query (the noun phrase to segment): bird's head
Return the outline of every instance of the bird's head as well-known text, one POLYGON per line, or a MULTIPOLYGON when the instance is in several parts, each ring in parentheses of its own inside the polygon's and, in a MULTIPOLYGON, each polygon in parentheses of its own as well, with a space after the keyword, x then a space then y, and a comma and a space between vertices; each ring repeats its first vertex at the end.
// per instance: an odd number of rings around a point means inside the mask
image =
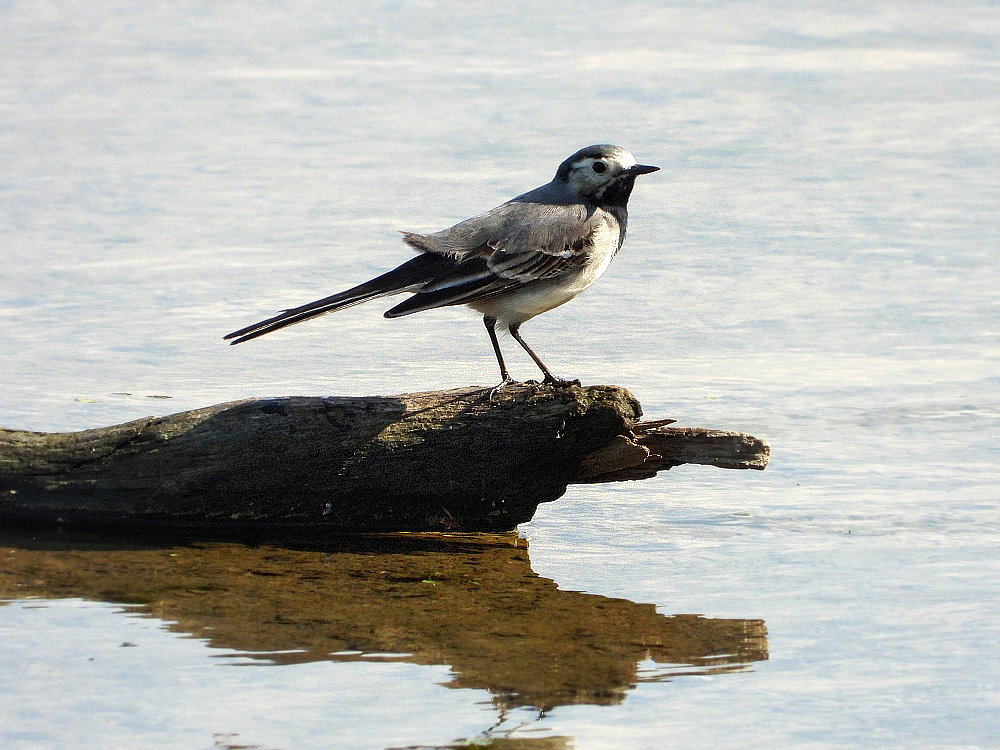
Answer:
POLYGON ((580 150, 564 161, 557 170, 555 181, 562 183, 573 196, 600 204, 625 206, 637 176, 657 171, 659 167, 638 164, 631 152, 619 146, 603 144, 590 146, 580 150))

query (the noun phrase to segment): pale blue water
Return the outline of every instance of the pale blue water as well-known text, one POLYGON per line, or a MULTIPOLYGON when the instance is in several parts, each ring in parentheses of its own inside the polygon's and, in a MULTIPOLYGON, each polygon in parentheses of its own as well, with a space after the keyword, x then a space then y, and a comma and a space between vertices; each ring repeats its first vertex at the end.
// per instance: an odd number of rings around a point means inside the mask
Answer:
MULTIPOLYGON (((525 336, 558 374, 632 388, 650 416, 752 432, 772 443, 772 465, 760 475, 686 466, 649 482, 572 489, 523 528, 534 570, 565 588, 654 603, 662 613, 765 619, 771 659, 742 672, 638 685, 619 706, 563 706, 540 718, 523 710, 506 725, 522 737, 570 736, 574 747, 998 747, 998 416, 1000 412, 1000 193, 1000 6, 990 3, 758 3, 567 5, 240 4, 12 3, 0 4, 0 352, 0 425, 39 430, 79 429, 254 395, 392 393, 495 382, 495 363, 477 318, 453 309, 385 322, 379 306, 362 307, 235 348, 222 346, 222 333, 354 283, 409 257, 395 231, 440 229, 549 179, 559 160, 588 143, 614 141, 662 168, 635 189, 628 243, 604 279, 579 300, 524 326, 525 336)), ((446 668, 398 664, 324 663, 248 671, 210 657, 205 646, 103 604, 66 601, 0 606, 0 742, 5 747, 213 747, 215 732, 258 747, 373 747, 440 744, 475 736, 498 720, 485 693, 445 688, 446 668), (144 661, 94 671, 69 657, 135 637, 142 630, 144 661), (54 710, 47 699, 56 685, 68 695, 54 710)), ((530 361, 511 354, 515 375, 534 377, 530 361)))

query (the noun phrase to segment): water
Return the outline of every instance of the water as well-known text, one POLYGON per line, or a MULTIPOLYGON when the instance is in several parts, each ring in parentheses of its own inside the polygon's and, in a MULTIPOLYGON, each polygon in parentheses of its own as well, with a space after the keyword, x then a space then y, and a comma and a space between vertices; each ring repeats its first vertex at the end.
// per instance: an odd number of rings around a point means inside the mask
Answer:
MULTIPOLYGON (((4 538, 24 563, 3 566, 0 736, 5 747, 440 747, 474 738, 512 747, 1000 747, 997 599, 1000 230, 996 222, 1000 138, 996 4, 712 3, 634 4, 565 6, 249 4, 228 6, 10 3, 0 8, 0 238, 1 425, 36 430, 82 429, 249 396, 393 393, 495 382, 493 357, 476 317, 457 309, 386 322, 374 304, 237 347, 224 348, 220 336, 283 307, 322 296, 409 257, 395 231, 439 229, 547 180, 563 157, 589 142, 617 142, 664 170, 641 180, 632 199, 629 239, 607 275, 580 299, 524 326, 523 334, 557 374, 631 388, 650 417, 751 432, 772 443, 772 465, 762 474, 682 467, 651 481, 575 488, 520 529, 524 575, 549 589, 656 607, 658 628, 678 614, 765 624, 767 654, 719 672, 690 652, 647 662, 636 656, 615 700, 552 701, 546 711, 502 699, 504 679, 488 676, 464 687, 470 668, 429 631, 421 645, 405 626, 385 639, 410 655, 279 659, 295 642, 214 637, 203 626, 267 634, 280 619, 304 616, 304 597, 240 619, 196 617, 186 604, 222 608, 222 593, 258 579, 233 557, 234 584, 203 589, 181 580, 175 596, 132 587, 148 569, 116 548, 94 562, 86 544, 4 538)), ((307 559, 277 557, 279 592, 312 593, 304 571, 348 553, 300 550, 307 559)), ((481 622, 469 632, 491 653, 505 637, 481 622)), ((534 377, 531 362, 510 350, 514 375, 534 377)), ((517 594, 472 598, 484 607, 517 602, 517 594)), ((205 575, 226 565, 201 559, 205 575)))

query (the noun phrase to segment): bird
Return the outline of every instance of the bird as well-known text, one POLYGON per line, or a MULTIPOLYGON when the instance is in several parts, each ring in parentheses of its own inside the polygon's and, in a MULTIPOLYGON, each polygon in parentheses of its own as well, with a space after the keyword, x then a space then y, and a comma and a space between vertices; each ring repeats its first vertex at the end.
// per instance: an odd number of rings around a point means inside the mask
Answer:
POLYGON ((551 181, 479 215, 432 234, 403 232, 403 241, 418 254, 392 270, 349 289, 285 311, 223 336, 235 345, 306 320, 386 296, 407 292, 413 295, 383 313, 389 319, 446 306, 465 305, 482 315, 500 370, 500 387, 515 382, 507 369, 497 335, 498 326, 503 326, 543 372, 543 384, 558 386, 580 385, 576 382, 557 378, 523 339, 519 330, 523 323, 576 297, 602 275, 624 241, 628 216, 627 204, 638 176, 658 171, 659 167, 639 164, 629 150, 608 143, 583 148, 562 161, 551 181))

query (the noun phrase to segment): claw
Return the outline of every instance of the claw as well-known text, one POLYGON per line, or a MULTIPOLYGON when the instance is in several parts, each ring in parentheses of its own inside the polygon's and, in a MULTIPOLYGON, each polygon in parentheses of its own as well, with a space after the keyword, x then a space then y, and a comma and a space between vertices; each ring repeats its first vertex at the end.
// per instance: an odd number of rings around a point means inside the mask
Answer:
POLYGON ((497 394, 504 388, 509 385, 513 384, 517 381, 507 375, 500 383, 490 390, 489 397, 489 402, 495 402, 497 394))
POLYGON ((559 388, 564 388, 573 386, 580 387, 582 382, 579 379, 567 380, 555 377, 548 373, 543 380, 543 384, 550 385, 559 388))

